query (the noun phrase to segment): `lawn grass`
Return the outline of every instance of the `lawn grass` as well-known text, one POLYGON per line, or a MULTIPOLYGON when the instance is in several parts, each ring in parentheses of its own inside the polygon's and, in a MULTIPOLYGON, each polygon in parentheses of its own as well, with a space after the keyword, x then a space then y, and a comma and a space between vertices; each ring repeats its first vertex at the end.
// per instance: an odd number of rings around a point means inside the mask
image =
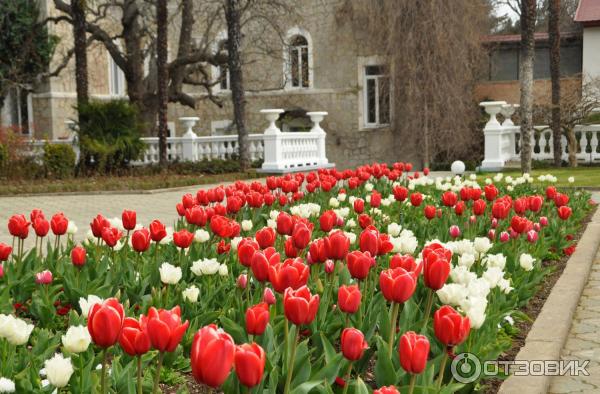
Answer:
MULTIPOLYGON (((552 168, 536 169, 531 172, 531 174, 537 181, 537 177, 541 175, 550 174, 558 178, 557 185, 562 186, 579 187, 596 188, 600 189, 600 167, 579 167, 575 168, 552 168), (569 183, 568 178, 572 176, 575 180, 574 183, 569 183)), ((521 175, 520 170, 503 170, 503 174, 517 177, 521 175)), ((493 177, 493 172, 488 175, 493 177)), ((486 175, 483 172, 482 175, 486 175)))
POLYGON ((119 191, 123 192, 132 191, 138 191, 218 183, 239 180, 256 178, 263 176, 253 171, 246 172, 235 172, 215 175, 211 174, 184 175, 169 173, 161 174, 126 176, 101 176, 81 178, 73 178, 61 180, 44 180, 46 179, 16 181, 12 180, 1 180, 0 195, 13 195, 59 193, 119 191))

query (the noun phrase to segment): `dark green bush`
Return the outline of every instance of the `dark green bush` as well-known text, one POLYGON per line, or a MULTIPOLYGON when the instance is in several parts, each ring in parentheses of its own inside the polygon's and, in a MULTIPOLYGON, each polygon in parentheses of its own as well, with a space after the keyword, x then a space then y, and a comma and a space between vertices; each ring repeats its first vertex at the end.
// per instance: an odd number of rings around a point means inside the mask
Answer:
POLYGON ((0 144, 0 173, 4 173, 9 161, 9 156, 8 147, 4 144, 0 144))
POLYGON ((78 126, 79 140, 81 153, 80 158, 80 165, 86 172, 93 171, 104 173, 111 173, 128 167, 134 161, 140 158, 144 151, 145 145, 140 139, 142 126, 139 122, 136 108, 126 101, 122 100, 112 101, 94 101, 78 106, 79 121, 78 126))
POLYGON ((63 144, 45 144, 44 149, 43 162, 47 177, 61 179, 72 177, 73 175, 76 163, 76 155, 71 146, 63 144))

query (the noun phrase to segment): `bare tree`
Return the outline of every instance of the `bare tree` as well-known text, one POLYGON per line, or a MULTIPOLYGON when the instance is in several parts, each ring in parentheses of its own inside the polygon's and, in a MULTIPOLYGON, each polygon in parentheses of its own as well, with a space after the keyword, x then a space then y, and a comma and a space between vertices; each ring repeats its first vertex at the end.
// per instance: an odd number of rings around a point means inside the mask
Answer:
POLYGON ((521 90, 520 101, 521 135, 522 146, 521 153, 521 169, 523 173, 527 173, 531 172, 531 136, 533 132, 533 75, 535 39, 534 36, 535 30, 536 8, 536 0, 521 0, 520 18, 521 28, 521 42, 520 67, 519 71, 521 90))
POLYGON ((560 99, 560 26, 559 22, 560 18, 560 0, 550 0, 548 9, 549 15, 548 28, 550 49, 549 53, 550 59, 550 67, 552 95, 551 99, 552 105, 552 120, 551 124, 553 132, 554 165, 559 168, 561 164, 561 133, 560 128, 561 122, 560 99))
POLYGON ((467 0, 441 1, 380 0, 375 8, 371 0, 347 0, 339 10, 339 20, 346 24, 349 20, 353 23, 357 46, 364 48, 364 56, 379 55, 388 66, 391 83, 391 127, 398 152, 407 153, 414 152, 425 166, 433 162, 450 162, 458 158, 478 160, 474 152, 481 151, 481 132, 475 127, 479 112, 472 98, 472 92, 484 59, 480 38, 488 28, 489 9, 484 3, 467 0))
POLYGON ((75 75, 77 98, 78 105, 84 104, 88 102, 88 78, 87 55, 86 22, 86 0, 71 0, 71 12, 74 42, 75 66, 75 75))
POLYGON ((242 40, 241 27, 240 0, 225 0, 225 16, 227 24, 228 37, 227 41, 228 57, 228 67, 230 75, 230 88, 232 93, 231 97, 233 106, 234 120, 238 135, 238 142, 241 170, 247 170, 250 166, 250 162, 248 146, 248 134, 245 125, 245 97, 243 79, 242 65, 240 56, 241 38, 242 40))
POLYGON ((158 125, 159 147, 159 162, 162 167, 167 164, 167 141, 168 127, 167 123, 168 103, 168 80, 169 74, 167 65, 168 49, 168 17, 167 0, 157 0, 156 5, 156 16, 157 34, 156 38, 157 54, 157 80, 158 92, 157 96, 158 102, 158 125))

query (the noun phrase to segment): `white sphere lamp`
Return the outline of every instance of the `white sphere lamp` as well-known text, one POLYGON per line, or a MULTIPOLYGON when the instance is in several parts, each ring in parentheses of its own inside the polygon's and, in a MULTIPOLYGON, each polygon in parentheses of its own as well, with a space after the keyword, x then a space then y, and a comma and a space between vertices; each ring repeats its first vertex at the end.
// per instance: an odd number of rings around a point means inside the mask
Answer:
POLYGON ((456 175, 461 176, 464 174, 466 168, 464 162, 457 160, 458 161, 454 161, 451 165, 451 171, 456 177, 456 175))

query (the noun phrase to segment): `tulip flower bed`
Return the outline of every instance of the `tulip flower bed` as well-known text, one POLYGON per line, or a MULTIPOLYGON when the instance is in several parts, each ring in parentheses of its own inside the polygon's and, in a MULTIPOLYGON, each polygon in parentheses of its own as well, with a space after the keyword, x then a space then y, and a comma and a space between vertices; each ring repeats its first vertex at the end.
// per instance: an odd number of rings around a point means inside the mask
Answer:
POLYGON ((124 210, 121 218, 108 220, 101 215, 94 217, 84 243, 74 242, 75 226, 60 212, 46 219, 40 210, 12 216, 7 226, 14 243, 0 248, 0 392, 69 392, 78 393, 207 392, 214 389, 227 393, 403 393, 466 392, 481 388, 479 379, 466 385, 456 381, 450 372, 451 359, 460 352, 471 352, 482 360, 494 360, 511 345, 512 322, 552 268, 541 264, 575 251, 572 236, 592 207, 587 192, 556 190, 548 176, 545 185, 534 185, 529 176, 518 177, 434 179, 411 172, 411 164, 397 163, 391 166, 376 164, 345 171, 331 170, 267 178, 266 184, 241 182, 184 196, 174 209, 173 228, 156 220, 144 227, 136 222, 136 211, 124 210), (23 239, 35 236, 35 247, 25 251, 23 239))

